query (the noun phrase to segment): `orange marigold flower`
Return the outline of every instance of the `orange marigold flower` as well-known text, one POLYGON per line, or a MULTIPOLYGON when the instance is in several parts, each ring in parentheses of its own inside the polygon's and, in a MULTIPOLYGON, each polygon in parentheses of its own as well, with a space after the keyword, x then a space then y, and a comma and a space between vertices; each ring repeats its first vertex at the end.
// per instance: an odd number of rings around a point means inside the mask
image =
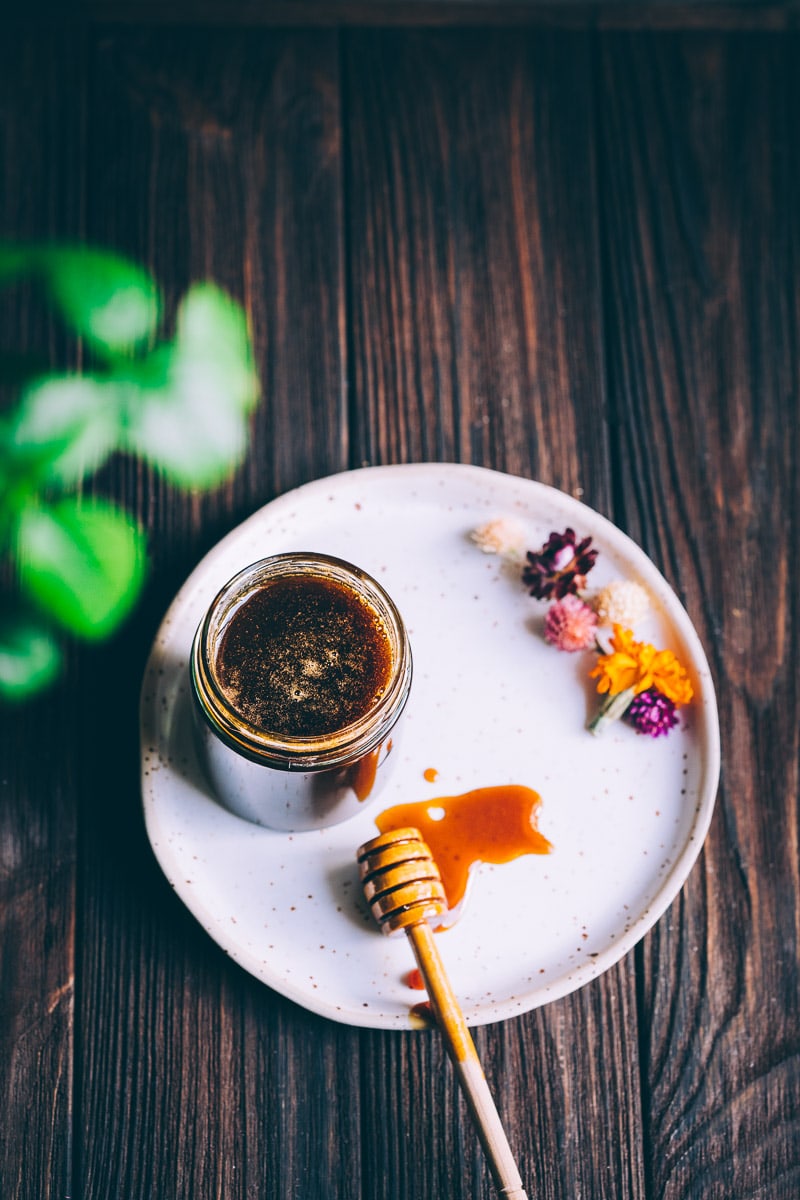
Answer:
POLYGON ((616 695, 631 688, 635 695, 654 687, 676 705, 689 703, 694 691, 684 668, 671 650, 659 650, 647 643, 634 641, 633 632, 614 624, 611 642, 614 652, 600 657, 597 664, 590 673, 590 677, 598 679, 597 692, 616 695))

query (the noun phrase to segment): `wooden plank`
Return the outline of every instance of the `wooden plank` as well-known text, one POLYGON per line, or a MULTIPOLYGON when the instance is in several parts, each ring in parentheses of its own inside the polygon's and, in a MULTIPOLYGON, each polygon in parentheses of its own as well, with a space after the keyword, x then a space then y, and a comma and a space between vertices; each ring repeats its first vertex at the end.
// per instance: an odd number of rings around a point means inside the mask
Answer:
POLYGON ((94 766, 96 783, 87 797, 79 863, 82 910, 80 1024, 82 1032, 78 1196, 97 1198, 277 1197, 326 1194, 328 1178, 358 1179, 356 1066, 338 1027, 307 1017, 229 962, 175 899, 153 860, 142 825, 138 779, 137 696, 149 643, 177 585, 215 539, 281 490, 347 465, 343 388, 340 156, 336 36, 330 33, 159 32, 97 33, 91 61, 88 236, 143 260, 166 285, 169 312, 189 282, 209 276, 244 302, 251 320, 263 390, 246 463, 234 478, 211 496, 186 495, 166 486, 138 464, 118 461, 105 484, 143 520, 151 536, 153 559, 149 596, 121 638, 92 664, 91 744, 80 750, 94 766), (348 1105, 331 1106, 320 1086, 335 1079, 348 1089, 348 1105))
POLYGON ((796 135, 798 39, 677 36, 610 36, 602 41, 603 239, 607 252, 610 395, 621 432, 615 475, 626 522, 682 594, 708 651, 717 684, 723 734, 723 784, 707 846, 680 899, 648 940, 642 957, 643 1061, 647 1085, 645 1109, 650 1194, 665 1198, 743 1196, 795 1197, 800 1183, 800 1073, 796 1051, 798 1031, 798 628, 793 576, 798 533, 797 272, 800 161, 796 135))
MULTIPOLYGON (((345 64, 353 461, 460 460, 537 477, 610 512, 593 128, 591 44, 583 35, 362 32, 347 36, 345 64)), ((610 1179, 615 1197, 641 1197, 643 1173, 640 1148, 634 973, 631 959, 576 995, 501 1026, 478 1030, 478 1046, 532 1196, 607 1195, 610 1179)), ((429 1195, 490 1196, 492 1187, 437 1039, 411 1034, 366 1040, 376 1100, 364 1114, 365 1196, 372 1200, 429 1195), (415 1081, 410 1109, 398 1109, 401 1080, 415 1081)))
MULTIPOLYGON (((81 780, 71 755, 79 713, 62 684, 48 695, 16 709, 3 706, 0 748, 0 986, 3 995, 0 1025, 0 1106, 3 1112, 3 1135, 0 1139, 0 1192, 11 1200, 60 1199, 72 1193, 71 1126, 73 1091, 73 1045, 76 808, 81 780)), ((83 151, 82 122, 84 99, 80 70, 84 55, 81 35, 16 31, 0 39, 0 238, 18 241, 80 236, 82 224, 82 177, 79 167, 83 151)), ((0 355, 30 355, 47 367, 75 361, 75 347, 67 344, 56 322, 48 315, 35 288, 16 285, 0 293, 0 355)), ((15 585, 3 563, 1 609, 15 585)), ((15 403, 16 387, 2 387, 2 406, 15 403)))
POLYGON ((349 103, 348 245, 354 283, 352 298, 352 380, 357 405, 353 459, 367 462, 430 459, 466 461, 535 476, 606 509, 606 436, 602 418, 603 372, 593 188, 588 42, 582 35, 519 36, 474 34, 355 34, 347 66, 349 103), (576 162, 582 167, 582 184, 567 197, 553 194, 576 162), (570 70, 571 55, 579 60, 584 85, 558 87, 558 78, 570 70), (583 237, 567 236, 570 221, 583 237))
POLYGON ((502 0, 496 4, 486 0, 73 0, 67 17, 59 0, 34 0, 17 19, 126 24, 197 25, 356 27, 491 27, 518 26, 583 29, 594 27, 672 29, 789 29, 798 27, 797 6, 790 0, 763 3, 759 0, 643 0, 638 4, 628 0, 502 0))

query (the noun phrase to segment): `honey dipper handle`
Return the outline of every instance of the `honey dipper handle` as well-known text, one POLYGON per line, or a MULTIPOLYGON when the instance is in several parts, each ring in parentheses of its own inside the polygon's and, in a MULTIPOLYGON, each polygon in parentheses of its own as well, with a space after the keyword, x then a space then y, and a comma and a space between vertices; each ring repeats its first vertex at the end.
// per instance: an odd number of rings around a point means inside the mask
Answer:
POLYGON ((472 1038, 443 966, 430 926, 424 922, 406 929, 429 996, 432 1008, 454 1066, 499 1194, 507 1200, 527 1200, 520 1175, 493 1099, 484 1075, 472 1038))

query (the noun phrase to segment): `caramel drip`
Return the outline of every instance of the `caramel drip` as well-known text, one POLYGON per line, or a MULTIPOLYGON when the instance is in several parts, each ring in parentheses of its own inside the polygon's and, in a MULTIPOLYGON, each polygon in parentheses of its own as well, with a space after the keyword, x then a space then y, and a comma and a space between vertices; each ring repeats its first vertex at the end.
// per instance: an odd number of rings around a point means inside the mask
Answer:
POLYGON ((351 771, 350 783, 359 801, 364 801, 369 797, 375 782, 382 747, 380 746, 359 760, 351 771))

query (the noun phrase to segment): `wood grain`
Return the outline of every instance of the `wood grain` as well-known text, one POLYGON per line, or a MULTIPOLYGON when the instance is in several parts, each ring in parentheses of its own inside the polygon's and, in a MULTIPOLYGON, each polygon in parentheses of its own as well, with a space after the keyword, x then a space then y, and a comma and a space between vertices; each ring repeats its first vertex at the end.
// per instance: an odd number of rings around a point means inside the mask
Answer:
POLYGON ((17 19, 136 25, 322 27, 491 27, 516 26, 585 29, 590 27, 641 29, 797 29, 798 11, 791 0, 656 0, 505 0, 497 4, 487 0, 73 0, 67 14, 59 0, 35 0, 15 14, 17 19))
MULTIPOLYGON (((46 1200, 69 1196, 72 1183, 73 1048, 74 1044, 76 792, 79 769, 73 753, 79 714, 67 685, 61 685, 41 700, 16 710, 4 708, 0 743, 0 1103, 3 1113, 3 1135, 0 1139, 0 1192, 5 1196, 46 1200)), ((28 239, 81 236, 83 210, 82 182, 71 166, 84 155, 82 121, 84 99, 80 71, 85 52, 81 36, 27 33, 0 39, 0 238, 28 239), (38 74, 44 60, 49 69, 38 74)), ((56 322, 47 314, 36 289, 26 283, 0 292, 0 355, 29 355, 47 365, 75 361, 75 347, 67 347, 56 322)), ((2 407, 13 398, 13 389, 1 396, 2 407)), ((14 589, 3 564, 3 579, 14 589)))
POLYGON ((350 322, 356 461, 459 460, 534 476, 606 507, 606 433, 603 419, 604 375, 595 209, 589 46, 586 36, 538 37, 476 34, 363 34, 352 37, 346 67, 348 86, 348 259, 353 282, 350 322))
POLYGON ((716 817, 701 861, 676 905, 644 945, 640 966, 650 1194, 658 1196, 759 1197, 790 1200, 800 1183, 800 1069, 797 1051, 798 874, 798 627, 792 575, 798 541, 797 244, 798 147, 792 131, 797 110, 797 41, 679 35, 667 38, 623 37, 603 43, 603 154, 610 378, 620 432, 616 472, 622 517, 682 594, 709 653, 718 689, 724 744, 724 773, 716 817))

